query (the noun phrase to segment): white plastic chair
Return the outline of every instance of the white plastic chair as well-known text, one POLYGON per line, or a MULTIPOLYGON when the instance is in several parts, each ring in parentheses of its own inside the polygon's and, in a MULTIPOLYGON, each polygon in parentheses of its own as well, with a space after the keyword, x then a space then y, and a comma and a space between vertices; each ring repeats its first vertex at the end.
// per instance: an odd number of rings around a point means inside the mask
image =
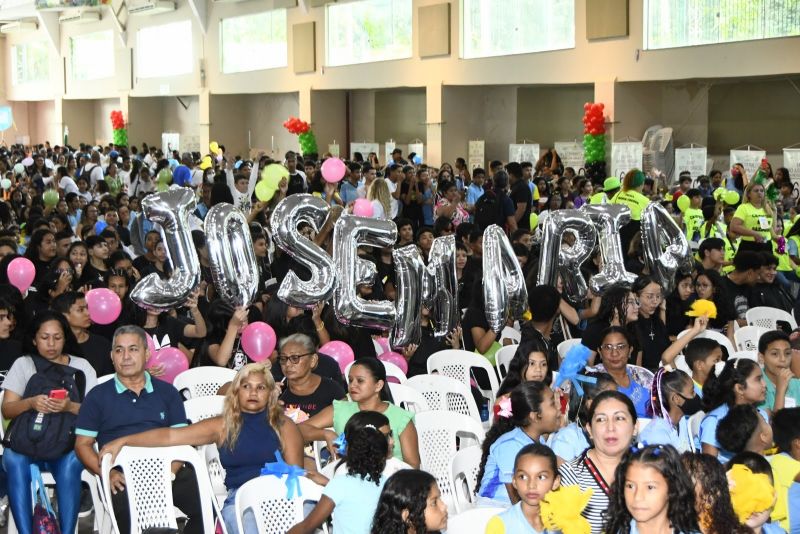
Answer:
POLYGON ((184 407, 187 418, 191 423, 196 423, 206 419, 222 415, 224 406, 225 397, 220 395, 215 395, 211 396, 194 397, 184 401, 184 407))
POLYGON ((480 413, 470 388, 457 380, 443 375, 418 375, 409 379, 405 385, 410 387, 419 392, 427 402, 429 409, 461 414, 468 416, 479 422, 481 421, 480 413))
POLYGON ((475 503, 473 497, 478 484, 477 476, 479 471, 482 454, 482 448, 477 446, 473 446, 460 449, 452 458, 450 466, 451 472, 451 478, 453 486, 453 501, 457 512, 461 512, 467 509, 475 503))
POLYGON ((494 516, 506 511, 506 508, 494 507, 481 507, 471 509, 449 517, 447 532, 462 534, 484 534, 488 523, 494 516))
POLYGON ((115 373, 110 373, 112 374, 108 374, 101 376, 97 377, 97 385, 99 385, 113 379, 115 377, 115 373))
POLYGON ((679 354, 675 359, 672 365, 673 368, 683 371, 691 377, 692 376, 692 372, 686 361, 684 354, 679 354))
POLYGON ((225 484, 226 473, 219 456, 219 451, 216 444, 209 444, 197 448, 200 455, 205 459, 212 490, 214 495, 217 500, 217 504, 221 507, 227 497, 228 490, 225 484))
POLYGON ((752 326, 748 325, 737 330, 734 334, 735 347, 737 351, 757 351, 758 347, 758 342, 760 338, 767 330, 759 326, 752 326))
MULTIPOLYGON (((113 462, 108 454, 102 458, 101 473, 105 502, 111 503, 110 472, 113 467, 121 467, 124 472, 130 513, 131 531, 140 532, 151 527, 165 527, 177 529, 177 524, 173 501, 171 479, 171 461, 179 461, 191 464, 195 471, 202 510, 202 520, 206 534, 213 534, 215 530, 215 522, 213 518, 214 499, 205 460, 199 456, 196 450, 189 446, 177 446, 173 447, 124 447, 113 462)), ((115 534, 120 534, 112 506, 108 508, 115 534)))
POLYGON ((222 367, 210 366, 189 369, 177 375, 173 382, 173 386, 186 398, 191 398, 217 395, 219 389, 225 384, 232 381, 236 375, 236 371, 222 367))
POLYGON ((728 358, 729 362, 731 360, 743 358, 752 360, 757 362, 759 361, 758 354, 757 350, 742 350, 734 353, 728 358))
POLYGON ((504 346, 495 353, 495 366, 501 381, 504 379, 508 372, 510 362, 515 354, 517 349, 517 345, 510 345, 508 346, 504 346))
POLYGON ((414 421, 418 436, 421 465, 421 469, 429 472, 436 478, 443 498, 446 503, 455 505, 454 492, 452 481, 451 460, 457 451, 459 446, 479 445, 484 441, 485 433, 481 423, 467 416, 450 412, 436 411, 428 411, 417 414, 414 421))
POLYGON ((690 437, 690 443, 693 449, 693 452, 699 452, 700 449, 694 451, 695 445, 699 440, 699 436, 700 428, 702 421, 706 414, 705 412, 699 411, 690 417, 688 421, 687 427, 689 431, 690 437))
POLYGON ((780 309, 771 307, 761 306, 748 309, 745 316, 748 325, 761 327, 767 330, 773 330, 777 329, 777 322, 782 321, 788 323, 792 329, 797 328, 797 323, 792 314, 780 309))
POLYGON ((440 351, 433 354, 427 359, 427 370, 430 375, 435 371, 460 381, 469 387, 471 378, 471 368, 480 368, 485 370, 489 378, 491 391, 487 390, 481 390, 484 396, 488 398, 490 407, 495 403, 496 393, 499 388, 499 382, 495 370, 486 358, 477 354, 463 350, 450 349, 440 351))
POLYGON ((430 410, 429 404, 425 398, 420 392, 406 384, 401 384, 389 383, 389 387, 395 404, 413 413, 417 413, 430 410))
POLYGON ((501 332, 500 344, 504 346, 504 340, 507 339, 511 340, 513 344, 519 344, 521 340, 521 333, 517 330, 511 327, 505 326, 501 332))
MULTIPOLYGON (((728 357, 735 352, 734 348, 728 337, 718 332, 711 330, 705 330, 696 336, 696 338, 706 338, 715 340, 727 351, 728 357)), ((687 334, 690 330, 686 329, 678 334, 677 338, 681 338, 687 334)))
POLYGON ((581 338, 574 338, 563 341, 557 345, 557 351, 559 355, 559 359, 563 360, 570 348, 577 344, 581 344, 581 338))
MULTIPOLYGON (((399 384, 403 384, 408 380, 404 372, 396 365, 390 362, 379 360, 383 364, 386 371, 387 379, 395 378, 399 384)), ((349 383, 349 372, 351 368, 356 362, 355 361, 348 364, 345 369, 344 376, 345 380, 349 383)))
MULTIPOLYGON (((319 501, 322 493, 322 488, 310 480, 303 476, 298 477, 300 491, 301 495, 290 500, 286 499, 287 489, 284 479, 271 475, 257 477, 247 482, 240 487, 236 494, 235 503, 237 526, 240 533, 244 533, 243 515, 247 509, 252 510, 256 520, 259 534, 283 534, 293 526, 304 519, 303 504, 307 501, 319 501)), ((323 523, 322 530, 327 533, 327 526, 323 523)))

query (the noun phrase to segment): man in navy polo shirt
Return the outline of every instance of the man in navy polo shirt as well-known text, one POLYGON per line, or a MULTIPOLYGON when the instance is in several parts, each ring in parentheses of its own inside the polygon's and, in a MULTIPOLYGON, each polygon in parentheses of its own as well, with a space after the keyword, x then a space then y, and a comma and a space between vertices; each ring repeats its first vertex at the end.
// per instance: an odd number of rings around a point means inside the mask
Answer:
MULTIPOLYGON (((157 428, 186 426, 187 422, 182 398, 177 390, 170 384, 153 378, 145 370, 145 363, 150 356, 146 340, 146 333, 138 326, 128 325, 116 329, 112 342, 111 357, 116 372, 114 378, 93 389, 83 402, 77 421, 75 450, 86 469, 96 474, 100 473, 100 459, 94 448, 95 442, 100 449, 107 443, 117 438, 157 428)), ((174 503, 189 519, 184 530, 186 534, 199 534, 203 532, 202 514, 196 478, 193 470, 179 462, 173 462, 173 493, 174 503)), ((120 533, 128 534, 131 530, 124 474, 118 470, 113 470, 110 476, 112 503, 120 533)))

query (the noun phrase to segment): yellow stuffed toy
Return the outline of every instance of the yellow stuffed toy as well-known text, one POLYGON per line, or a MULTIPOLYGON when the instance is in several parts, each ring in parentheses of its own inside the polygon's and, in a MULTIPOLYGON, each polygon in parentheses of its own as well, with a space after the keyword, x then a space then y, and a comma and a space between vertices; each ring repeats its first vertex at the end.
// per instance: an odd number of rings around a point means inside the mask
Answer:
POLYGON ((580 514, 588 504, 593 492, 590 488, 583 492, 578 486, 562 486, 557 490, 548 492, 540 504, 540 515, 545 527, 550 530, 557 530, 565 534, 591 534, 591 527, 588 520, 580 514))
POLYGON ((712 301, 704 299, 698 299, 691 304, 691 309, 686 312, 685 315, 691 317, 699 317, 705 315, 710 319, 715 319, 717 316, 717 310, 716 305, 712 301))
POLYGON ((747 467, 737 463, 727 473, 730 489, 731 499, 734 511, 743 525, 753 514, 769 510, 775 504, 775 491, 767 474, 755 474, 747 467))

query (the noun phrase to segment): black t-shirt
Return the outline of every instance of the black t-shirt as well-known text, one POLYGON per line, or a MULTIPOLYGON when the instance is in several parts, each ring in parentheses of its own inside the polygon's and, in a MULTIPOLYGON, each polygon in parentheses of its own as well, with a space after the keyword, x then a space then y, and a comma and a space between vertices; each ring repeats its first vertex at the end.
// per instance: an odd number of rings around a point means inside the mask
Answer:
MULTIPOLYGON (((423 215, 422 204, 410 199, 408 203, 404 203, 402 211, 402 216, 411 220, 417 223, 423 219, 423 215)), ((404 181, 401 185, 401 196, 404 197, 409 191, 411 185, 408 181, 404 181)), ((414 194, 420 195, 419 190, 414 194)))
POLYGON ((761 306, 771 307, 784 310, 791 313, 793 305, 793 299, 782 289, 776 281, 772 284, 757 284, 752 290, 752 302, 750 302, 752 307, 761 306))
POLYGON ((84 268, 79 282, 80 286, 86 286, 90 288, 106 287, 108 282, 108 270, 102 271, 96 268, 89 262, 84 268))
POLYGON ((158 324, 155 328, 144 328, 145 332, 151 335, 158 348, 162 348, 168 346, 178 348, 178 344, 183 341, 184 337, 183 333, 186 323, 167 314, 162 314, 159 319, 158 324))
POLYGON ((13 364, 22 354, 22 346, 18 341, 8 338, 10 339, 0 339, 0 386, 7 373, 13 364))
POLYGON ((345 393, 344 389, 341 385, 326 377, 321 377, 321 382, 315 391, 310 395, 303 396, 297 395, 291 392, 288 386, 285 386, 279 398, 284 404, 285 408, 295 407, 304 412, 310 417, 314 415, 332 404, 333 400, 340 400, 345 397, 345 393))
POLYGON ((114 373, 115 371, 111 357, 111 342, 107 339, 101 336, 90 333, 86 342, 78 344, 83 356, 93 367, 98 377, 114 373))
POLYGON ((287 196, 292 194, 305 193, 306 191, 306 184, 303 176, 298 173, 290 174, 288 181, 287 196))
MULTIPOLYGON (((346 386, 342 373, 336 360, 322 353, 318 353, 318 363, 314 373, 322 377, 330 379, 338 384, 344 389, 346 386)), ((274 380, 280 383, 284 378, 280 365, 276 361, 271 368, 274 380)))
POLYGON ((642 366, 653 372, 658 370, 663 352, 671 345, 667 333, 666 327, 656 313, 649 318, 642 317, 635 321, 632 325, 638 344, 642 351, 642 366))
POLYGON ((141 275, 143 271, 152 269, 153 264, 145 255, 141 255, 133 260, 132 263, 133 267, 137 269, 141 275))
POLYGON ((751 294, 751 288, 746 285, 741 285, 734 283, 729 277, 723 277, 722 283, 727 293, 729 299, 733 304, 735 319, 745 319, 746 312, 751 306, 750 302, 751 294))
POLYGON ((418 375, 427 374, 427 361, 430 356, 436 352, 450 348, 444 336, 439 339, 434 337, 432 329, 424 326, 422 329, 420 341, 417 349, 408 362, 408 368, 407 377, 410 378, 418 375))
MULTIPOLYGON (((471 329, 474 327, 482 328, 487 331, 491 330, 485 314, 485 309, 471 306, 468 307, 462 320, 462 325, 464 345, 464 349, 470 352, 474 351, 476 347, 472 335, 471 329)), ((499 341, 500 337, 498 332, 495 337, 495 341, 499 341)))
POLYGON ((510 196, 514 204, 515 213, 519 204, 525 204, 526 207, 521 219, 517 223, 519 229, 530 229, 530 218, 532 198, 531 192, 526 182, 522 180, 518 180, 511 188, 510 196))

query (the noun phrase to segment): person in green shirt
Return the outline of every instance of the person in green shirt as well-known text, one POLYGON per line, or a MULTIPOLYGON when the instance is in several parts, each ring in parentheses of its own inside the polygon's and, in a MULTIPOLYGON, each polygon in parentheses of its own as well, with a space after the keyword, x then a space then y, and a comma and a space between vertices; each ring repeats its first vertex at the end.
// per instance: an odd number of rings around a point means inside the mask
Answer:
POLYGON ((779 237, 774 228, 774 210, 771 204, 765 197, 765 188, 761 183, 751 182, 745 188, 742 202, 736 210, 731 221, 729 231, 735 237, 740 237, 739 250, 763 251, 772 252, 771 240, 779 237))
POLYGON ((690 242, 700 240, 698 234, 701 226, 704 222, 703 212, 701 208, 702 202, 702 195, 699 189, 693 189, 688 190, 686 195, 690 200, 690 205, 686 210, 683 215, 684 224, 687 238, 690 242))
POLYGON ((611 198, 619 191, 620 185, 620 180, 615 177, 610 177, 605 179, 603 186, 603 191, 596 193, 590 197, 589 204, 594 205, 608 203, 611 198))
POLYGON ((759 406, 773 413, 781 409, 800 406, 800 381, 793 376, 790 366, 792 358, 792 352, 789 335, 779 330, 765 332, 759 339, 759 357, 763 359, 764 365, 764 371, 763 376, 766 387, 765 401, 759 406))
POLYGON ((640 169, 633 169, 625 175, 623 180, 621 190, 611 199, 611 203, 627 205, 630 209, 631 213, 631 222, 620 229, 620 237, 622 246, 624 251, 628 250, 631 241, 636 233, 640 230, 641 224, 640 225, 642 211, 651 201, 641 193, 645 182, 645 175, 640 169))

